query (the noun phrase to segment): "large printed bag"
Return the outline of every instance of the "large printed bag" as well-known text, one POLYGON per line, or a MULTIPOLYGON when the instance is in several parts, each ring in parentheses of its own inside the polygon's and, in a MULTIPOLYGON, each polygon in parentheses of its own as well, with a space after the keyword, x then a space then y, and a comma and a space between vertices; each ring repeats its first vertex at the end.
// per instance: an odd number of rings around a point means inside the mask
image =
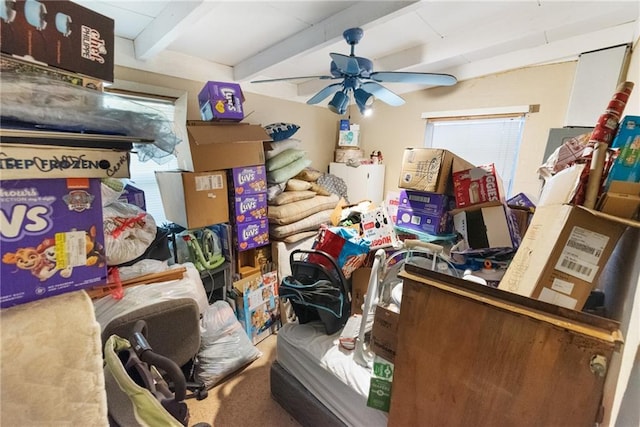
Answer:
MULTIPOLYGON (((350 279, 353 271, 363 265, 366 257, 370 250, 370 242, 366 239, 360 237, 356 229, 345 227, 330 227, 322 226, 319 231, 312 249, 324 252, 332 256, 336 260, 337 264, 341 269, 346 279, 350 279)), ((326 259, 311 254, 308 261, 322 264, 326 263, 326 259)), ((332 266, 326 265, 330 268, 332 266)))

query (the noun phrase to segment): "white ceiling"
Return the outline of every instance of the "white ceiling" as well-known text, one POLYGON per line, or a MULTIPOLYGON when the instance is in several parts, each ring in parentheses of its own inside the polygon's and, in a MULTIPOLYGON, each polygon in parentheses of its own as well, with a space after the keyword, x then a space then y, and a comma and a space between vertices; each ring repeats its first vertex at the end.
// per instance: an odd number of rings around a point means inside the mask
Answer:
MULTIPOLYGON (((575 59, 580 53, 635 41, 640 33, 640 1, 567 1, 541 0, 499 1, 287 1, 185 1, 73 0, 115 20, 116 46, 116 64, 198 80, 223 80, 240 82, 245 90, 304 102, 328 83, 317 79, 278 83, 250 84, 251 80, 258 79, 329 74, 330 52, 349 54, 349 47, 341 36, 346 28, 362 27, 365 36, 355 49, 356 55, 373 59, 375 71, 404 71, 450 73, 462 80, 532 65, 575 59)), ((384 84, 390 89, 402 93, 420 88, 401 84, 384 84)))

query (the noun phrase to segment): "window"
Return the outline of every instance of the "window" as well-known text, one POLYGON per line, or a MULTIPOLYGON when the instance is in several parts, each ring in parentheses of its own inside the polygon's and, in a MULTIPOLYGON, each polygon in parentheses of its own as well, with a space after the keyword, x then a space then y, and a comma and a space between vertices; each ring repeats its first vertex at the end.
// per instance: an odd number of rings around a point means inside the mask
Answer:
POLYGON ((423 114, 423 118, 427 118, 425 141, 425 147, 446 149, 476 165, 484 165, 494 163, 497 171, 502 179, 507 197, 511 196, 512 189, 518 155, 525 119, 525 112, 505 113, 492 114, 490 110, 476 112, 423 114))
MULTIPOLYGON (((132 185, 144 191, 145 195, 146 210, 154 219, 158 226, 168 222, 165 216, 159 189, 155 177, 155 171, 178 169, 177 159, 173 156, 163 164, 159 164, 152 160, 141 162, 134 150, 131 156, 130 169, 130 181, 132 185)), ((118 91, 111 91, 112 93, 137 103, 157 110, 166 116, 169 121, 177 122, 177 111, 176 100, 167 98, 148 95, 125 93, 118 91)), ((116 98, 110 102, 117 102, 116 98)))

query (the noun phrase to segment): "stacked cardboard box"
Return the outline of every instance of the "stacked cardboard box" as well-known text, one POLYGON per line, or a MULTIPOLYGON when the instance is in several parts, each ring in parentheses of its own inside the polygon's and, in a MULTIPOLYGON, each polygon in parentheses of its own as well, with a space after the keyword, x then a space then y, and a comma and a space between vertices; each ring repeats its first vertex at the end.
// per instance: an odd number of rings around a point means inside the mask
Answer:
POLYGON ((269 243, 269 225, 267 215, 267 189, 266 172, 264 164, 244 167, 231 168, 229 176, 229 187, 231 214, 233 219, 234 237, 238 251, 244 251, 263 246, 269 243))

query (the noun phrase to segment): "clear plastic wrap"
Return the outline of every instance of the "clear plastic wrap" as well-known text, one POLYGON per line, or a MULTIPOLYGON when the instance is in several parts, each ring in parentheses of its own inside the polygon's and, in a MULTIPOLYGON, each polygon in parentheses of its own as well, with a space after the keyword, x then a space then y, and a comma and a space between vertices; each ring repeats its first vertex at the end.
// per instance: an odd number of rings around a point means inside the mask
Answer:
POLYGON ((216 301, 204 312, 201 324, 201 347, 196 359, 196 376, 198 380, 204 383, 207 388, 211 388, 229 375, 263 355, 252 343, 228 303, 224 301, 216 301))
POLYGON ((144 138, 155 140, 152 144, 135 143, 134 148, 142 162, 152 159, 161 165, 170 159, 175 147, 181 141, 175 131, 173 122, 158 110, 122 97, 73 85, 41 75, 25 73, 3 73, 0 88, 0 109, 4 123, 8 120, 36 125, 45 129, 72 132, 112 134, 144 138))
POLYGON ((186 267, 186 273, 182 279, 124 288, 124 297, 118 300, 109 295, 93 301, 96 317, 103 330, 110 321, 139 308, 158 302, 181 298, 193 298, 197 303, 201 315, 209 308, 207 296, 199 272, 191 262, 182 264, 175 264, 169 269, 186 267))

